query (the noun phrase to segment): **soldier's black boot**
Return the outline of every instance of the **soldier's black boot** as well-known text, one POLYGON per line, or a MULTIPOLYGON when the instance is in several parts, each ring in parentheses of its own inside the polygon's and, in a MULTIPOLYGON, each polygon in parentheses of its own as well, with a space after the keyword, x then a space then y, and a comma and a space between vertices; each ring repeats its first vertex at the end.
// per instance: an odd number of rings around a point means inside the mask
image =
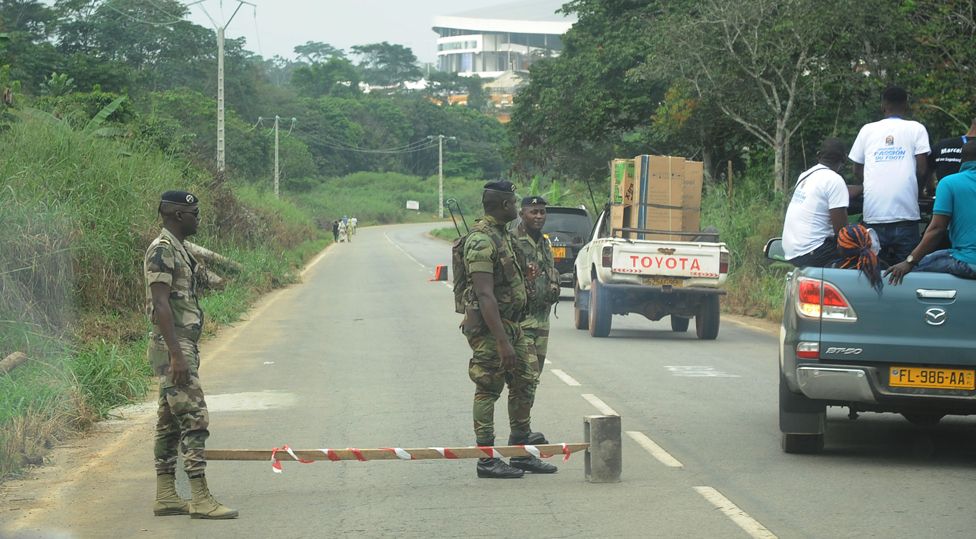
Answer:
MULTIPOLYGON (((500 478, 504 479, 511 478, 520 478, 524 476, 524 471, 511 467, 502 460, 498 458, 479 458, 477 466, 477 474, 479 478, 500 478)), ((493 441, 486 443, 478 440, 477 445, 480 447, 489 447, 493 446, 493 441)))
MULTIPOLYGON (((510 466, 528 472, 545 474, 556 473, 558 469, 555 465, 549 464, 534 456, 526 456, 524 457, 512 457, 510 460, 510 466)), ((549 443, 543 434, 538 432, 533 432, 523 435, 519 435, 511 434, 509 438, 509 445, 540 445, 549 443)))

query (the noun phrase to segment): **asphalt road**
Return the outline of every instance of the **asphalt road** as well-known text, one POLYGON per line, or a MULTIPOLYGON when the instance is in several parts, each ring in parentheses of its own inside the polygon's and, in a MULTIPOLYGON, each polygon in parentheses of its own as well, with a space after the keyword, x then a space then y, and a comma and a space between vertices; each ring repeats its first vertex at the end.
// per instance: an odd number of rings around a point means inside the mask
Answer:
MULTIPOLYGON (((207 475, 217 498, 242 512, 237 521, 216 522, 152 516, 151 405, 130 409, 127 420, 104 425, 102 433, 57 453, 50 476, 13 484, 15 508, 0 512, 0 537, 136 538, 471 537, 854 538, 972 537, 975 519, 968 503, 975 493, 973 419, 951 418, 933 427, 915 427, 899 416, 870 414, 850 422, 844 412, 831 410, 825 452, 812 457, 781 453, 777 420, 777 346, 775 337, 726 320, 716 341, 697 341, 693 332, 674 334, 666 320, 655 324, 636 316, 615 316, 610 338, 596 339, 572 327, 572 301, 567 295, 553 320, 549 357, 533 414, 533 429, 543 431, 552 442, 581 442, 584 416, 612 409, 623 418, 623 481, 614 485, 585 483, 582 453, 559 465, 558 474, 511 480, 478 480, 474 461, 283 462, 284 474, 273 474, 268 462, 210 462, 207 475)), ((352 243, 334 245, 305 272, 305 283, 271 295, 252 310, 249 319, 202 348, 202 377, 211 409, 211 448, 344 448, 473 446, 470 409, 474 386, 466 376, 469 351, 459 330, 449 283, 429 282, 436 264, 450 265, 450 244, 423 235, 433 224, 362 228, 352 243)), ((500 443, 508 433, 505 408, 499 404, 496 415, 500 443)))

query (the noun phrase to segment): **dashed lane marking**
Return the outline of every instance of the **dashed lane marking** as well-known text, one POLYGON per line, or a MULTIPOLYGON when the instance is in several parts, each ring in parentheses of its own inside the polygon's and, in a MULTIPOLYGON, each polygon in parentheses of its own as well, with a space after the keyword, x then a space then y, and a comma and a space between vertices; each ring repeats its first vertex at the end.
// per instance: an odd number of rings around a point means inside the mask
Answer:
POLYGON ((419 265, 424 269, 428 269, 427 266, 422 263, 404 249, 390 238, 388 234, 384 233, 384 237, 395 247, 405 254, 408 257, 419 265))
POLYGON ((546 359, 545 361, 544 359, 544 364, 552 364, 552 362, 550 360, 546 359))
POLYGON ((665 368, 671 372, 673 376, 680 377, 706 377, 735 378, 740 377, 739 375, 729 374, 710 366, 665 366, 665 368))
POLYGON ((582 385, 572 377, 563 371, 559 369, 551 369, 550 372, 559 378, 569 386, 577 387, 582 385))
POLYGON ((693 487, 694 489, 711 503, 754 539, 777 539, 779 538, 746 513, 739 508, 727 498, 712 487, 704 486, 693 487))
POLYGON ((592 394, 582 394, 582 397, 588 401, 602 413, 609 416, 615 416, 619 415, 609 406, 599 398, 592 394))
POLYGON ((627 434, 659 461, 666 466, 677 468, 683 467, 683 464, 675 458, 644 434, 637 431, 627 431, 627 434))

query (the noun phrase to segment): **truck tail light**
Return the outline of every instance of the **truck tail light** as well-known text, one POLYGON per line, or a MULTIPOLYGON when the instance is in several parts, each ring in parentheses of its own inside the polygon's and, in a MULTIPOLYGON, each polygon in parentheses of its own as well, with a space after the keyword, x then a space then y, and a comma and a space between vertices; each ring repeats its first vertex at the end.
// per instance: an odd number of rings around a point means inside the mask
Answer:
POLYGON ((606 268, 612 268, 612 246, 603 246, 602 253, 602 266, 606 268))
POLYGON ((719 274, 727 274, 729 265, 729 252, 721 252, 720 255, 720 261, 719 274))
POLYGON ((799 342, 796 347, 796 357, 803 359, 819 359, 819 343, 815 342, 799 342))
POLYGON ((825 320, 852 322, 857 322, 857 315, 844 295, 832 284, 819 279, 801 278, 798 282, 796 304, 798 315, 808 318, 818 318, 825 320))

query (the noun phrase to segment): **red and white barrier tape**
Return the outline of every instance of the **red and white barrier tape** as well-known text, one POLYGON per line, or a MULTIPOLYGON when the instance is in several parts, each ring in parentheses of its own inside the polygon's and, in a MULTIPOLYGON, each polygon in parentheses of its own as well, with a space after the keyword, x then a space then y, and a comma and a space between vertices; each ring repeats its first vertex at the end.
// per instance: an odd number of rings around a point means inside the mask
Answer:
MULTIPOLYGON (((276 457, 277 451, 286 451, 292 458, 300 463, 307 464, 315 462, 314 460, 304 460, 299 458, 289 446, 285 446, 273 448, 271 455, 271 463, 274 473, 282 473, 281 463, 276 457)), ((391 451, 401 460, 415 460, 409 452, 401 448, 384 448, 379 449, 391 451)), ((440 447, 429 447, 446 459, 460 459, 451 449, 440 447)), ((549 458, 554 455, 542 455, 535 445, 519 445, 529 454, 538 458, 549 458)), ((488 458, 506 458, 493 447, 484 447, 478 446, 478 449, 485 453, 488 458)), ((330 461, 335 462, 342 460, 333 449, 319 449, 330 461)), ((352 452, 358 461, 365 463, 366 459, 361 450, 355 448, 346 448, 352 452)), ((563 462, 567 462, 571 456, 567 443, 562 443, 563 462)))

